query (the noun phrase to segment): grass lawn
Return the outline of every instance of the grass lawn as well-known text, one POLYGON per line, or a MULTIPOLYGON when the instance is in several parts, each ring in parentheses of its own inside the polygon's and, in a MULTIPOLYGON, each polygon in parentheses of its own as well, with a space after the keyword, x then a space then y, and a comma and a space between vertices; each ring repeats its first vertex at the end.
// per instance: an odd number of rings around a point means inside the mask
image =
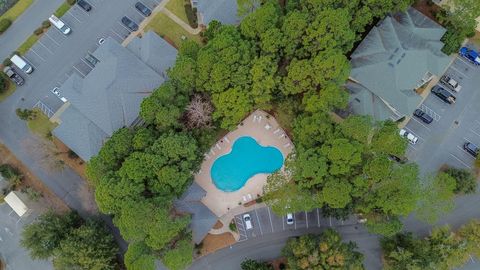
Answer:
POLYGON ((40 37, 34 34, 33 34, 27 38, 28 39, 24 41, 17 50, 20 54, 20 55, 24 55, 38 40, 40 37))
POLYGON ((37 112, 37 117, 33 120, 31 120, 27 121, 27 125, 31 132, 43 138, 51 139, 51 133, 53 130, 57 125, 57 124, 51 122, 45 114, 38 110, 36 110, 37 112))
POLYGON ((160 12, 159 11, 152 19, 145 28, 145 32, 152 30, 156 33, 161 36, 165 36, 169 39, 174 42, 177 48, 179 47, 182 41, 181 37, 184 36, 188 39, 192 39, 201 45, 201 37, 198 35, 193 35, 184 30, 182 27, 177 24, 166 15, 160 12))
POLYGON ((1 16, 0 15, 0 20, 3 19, 8 19, 12 21, 12 22, 24 12, 33 2, 33 0, 19 0, 17 3, 1 16))
POLYGON ((188 24, 188 19, 185 10, 184 3, 185 5, 185 0, 170 0, 165 7, 173 13, 179 18, 188 24))
POLYGON ((55 16, 59 18, 63 16, 71 7, 71 5, 70 5, 66 2, 65 1, 62 5, 61 4, 54 13, 55 16))
POLYGON ((7 98, 9 96, 15 91, 16 87, 16 85, 12 82, 10 80, 3 72, 0 72, 0 76, 4 77, 7 81, 8 87, 6 91, 2 93, 0 93, 0 102, 7 98))

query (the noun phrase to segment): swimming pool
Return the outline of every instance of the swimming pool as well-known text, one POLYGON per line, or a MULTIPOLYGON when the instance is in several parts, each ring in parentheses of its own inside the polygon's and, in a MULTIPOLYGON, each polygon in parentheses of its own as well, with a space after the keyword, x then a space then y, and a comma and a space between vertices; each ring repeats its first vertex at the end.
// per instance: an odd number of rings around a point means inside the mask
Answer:
POLYGON ((233 192, 243 187, 250 178, 259 173, 273 173, 282 167, 284 160, 282 153, 276 147, 264 147, 258 144, 254 138, 245 136, 237 139, 233 144, 231 152, 218 158, 213 164, 211 168, 211 177, 216 187, 221 190, 227 192, 233 192))

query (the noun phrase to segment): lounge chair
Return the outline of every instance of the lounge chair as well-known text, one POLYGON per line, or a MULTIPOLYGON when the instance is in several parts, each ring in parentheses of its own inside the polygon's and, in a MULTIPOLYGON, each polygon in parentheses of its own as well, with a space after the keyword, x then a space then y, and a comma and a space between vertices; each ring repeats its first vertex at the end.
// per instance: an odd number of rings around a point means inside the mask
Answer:
POLYGON ((273 133, 274 134, 276 134, 281 131, 280 130, 278 127, 273 133))
POLYGON ((265 126, 265 128, 267 131, 271 129, 273 127, 267 123, 265 126))

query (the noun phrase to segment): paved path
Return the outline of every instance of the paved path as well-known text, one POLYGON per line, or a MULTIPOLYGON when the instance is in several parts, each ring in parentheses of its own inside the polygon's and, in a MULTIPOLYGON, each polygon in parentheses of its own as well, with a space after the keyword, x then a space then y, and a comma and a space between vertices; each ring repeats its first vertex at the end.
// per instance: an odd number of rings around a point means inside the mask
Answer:
POLYGON ((65 0, 35 0, 33 4, 21 15, 16 19, 6 32, 0 35, 0 61, 6 58, 22 44, 33 32, 37 28, 41 25, 42 21, 46 20, 65 0))
POLYGON ((199 27, 198 27, 195 29, 193 29, 190 25, 186 23, 182 20, 176 16, 176 15, 166 8, 165 8, 161 10, 163 11, 162 12, 179 25, 185 30, 191 34, 196 35, 200 33, 202 29, 199 27))

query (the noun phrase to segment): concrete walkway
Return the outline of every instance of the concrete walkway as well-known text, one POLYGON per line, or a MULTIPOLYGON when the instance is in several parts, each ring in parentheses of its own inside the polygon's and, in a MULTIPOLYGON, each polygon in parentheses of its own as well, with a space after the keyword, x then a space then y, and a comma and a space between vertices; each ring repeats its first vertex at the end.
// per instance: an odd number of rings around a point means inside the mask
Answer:
POLYGON ((169 10, 165 8, 166 9, 162 9, 162 12, 179 25, 185 30, 191 34, 196 35, 200 33, 202 29, 199 27, 198 27, 195 29, 193 29, 190 25, 186 23, 169 10))
POLYGON ((42 21, 47 20, 50 15, 65 1, 63 0, 35 0, 29 8, 13 22, 9 29, 0 36, 0 61, 6 58, 22 44, 33 32, 37 28, 41 25, 42 21))

